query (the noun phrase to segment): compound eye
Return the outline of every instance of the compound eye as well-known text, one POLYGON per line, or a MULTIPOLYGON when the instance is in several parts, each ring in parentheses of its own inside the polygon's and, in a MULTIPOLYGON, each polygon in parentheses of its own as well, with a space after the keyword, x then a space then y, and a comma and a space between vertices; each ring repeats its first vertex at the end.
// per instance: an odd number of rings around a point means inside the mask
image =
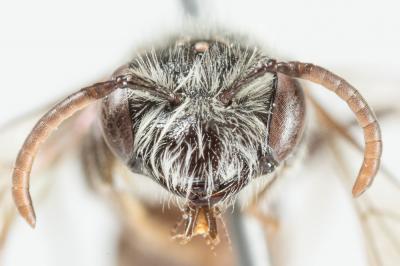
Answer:
POLYGON ((130 160, 133 152, 133 132, 132 121, 130 115, 129 106, 128 89, 119 89, 114 92, 102 100, 101 107, 101 125, 106 142, 113 152, 117 155, 126 163, 130 160))
POLYGON ((280 162, 284 161, 297 145, 300 141, 304 130, 305 118, 305 113, 306 109, 305 104, 304 93, 299 83, 295 80, 285 75, 277 73, 276 94, 275 94, 270 127, 268 144, 273 150, 275 159, 280 162))

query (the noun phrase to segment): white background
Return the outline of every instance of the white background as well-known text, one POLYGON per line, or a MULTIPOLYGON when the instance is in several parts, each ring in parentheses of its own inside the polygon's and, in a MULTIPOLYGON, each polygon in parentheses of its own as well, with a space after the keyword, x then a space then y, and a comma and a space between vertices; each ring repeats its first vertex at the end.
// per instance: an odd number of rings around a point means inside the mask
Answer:
MULTIPOLYGON (((176 0, 118 1, 100 1, 0 0, 0 124, 15 116, 40 106, 89 84, 106 78, 120 65, 126 62, 134 53, 135 47, 178 29, 183 22, 181 10, 176 0)), ((308 0, 302 1, 250 1, 202 1, 207 25, 221 25, 231 30, 248 34, 267 46, 273 54, 280 58, 318 63, 346 78, 360 90, 371 105, 376 107, 397 106, 400 99, 399 87, 400 81, 400 21, 398 1, 391 0, 373 1, 351 0, 327 1, 308 0)), ((45 208, 54 214, 39 211, 38 229, 33 232, 19 220, 13 231, 6 253, 5 265, 110 265, 115 255, 111 245, 116 225, 106 208, 101 205, 93 195, 86 195, 79 178, 70 177, 76 189, 73 200, 66 199, 64 204, 67 214, 59 209, 55 212, 55 204, 47 204, 45 208), (52 216, 76 216, 66 221, 52 220, 52 216)), ((313 249, 301 248, 305 242, 293 240, 294 247, 284 246, 288 251, 286 265, 362 265, 362 259, 346 252, 346 239, 333 236, 333 240, 310 240, 313 249)), ((345 120, 352 115, 337 98, 321 90, 316 93, 321 101, 341 119, 345 120)), ((296 189, 291 189, 292 201, 297 202, 290 217, 295 219, 303 213, 298 208, 313 209, 301 203, 302 198, 296 198, 296 189)), ((385 159, 394 162, 395 147, 399 147, 399 141, 393 137, 392 142, 386 150, 385 159)), ((57 201, 63 201, 66 192, 61 190, 53 198, 57 201)), ((326 222, 330 216, 325 213, 321 223, 326 222)), ((329 204, 321 207, 331 208, 335 204, 328 200, 329 204)), ((308 229, 303 229, 305 238, 309 238, 308 229)), ((359 164, 362 158, 354 158, 354 164, 359 164)), ((74 176, 79 172, 72 170, 68 174, 74 176)), ((306 191, 316 186, 312 181, 306 191)), ((336 235, 328 230, 326 234, 336 235)))

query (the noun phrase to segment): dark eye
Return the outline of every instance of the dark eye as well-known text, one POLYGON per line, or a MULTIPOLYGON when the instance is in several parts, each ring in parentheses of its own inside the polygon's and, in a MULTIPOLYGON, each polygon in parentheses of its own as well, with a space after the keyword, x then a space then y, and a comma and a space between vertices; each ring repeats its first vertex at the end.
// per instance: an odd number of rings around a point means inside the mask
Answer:
POLYGON ((131 158, 133 150, 133 136, 132 121, 130 116, 128 96, 130 90, 126 89, 121 89, 115 91, 107 97, 103 99, 101 106, 101 122, 103 131, 106 141, 115 154, 117 154, 124 162, 128 162, 131 158))
POLYGON ((306 111, 304 95, 303 91, 299 83, 295 80, 283 74, 277 74, 276 91, 274 99, 270 126, 268 144, 272 148, 275 159, 281 162, 286 159, 300 141, 303 133, 305 121, 305 113, 306 111))

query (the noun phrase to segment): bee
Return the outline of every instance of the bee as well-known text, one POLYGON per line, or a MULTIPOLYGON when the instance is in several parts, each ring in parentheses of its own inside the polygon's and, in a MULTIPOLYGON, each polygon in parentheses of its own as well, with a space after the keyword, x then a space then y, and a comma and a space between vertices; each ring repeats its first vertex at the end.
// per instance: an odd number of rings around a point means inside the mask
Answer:
POLYGON ((78 111, 100 100, 101 130, 108 148, 134 172, 148 176, 162 187, 184 201, 184 231, 181 236, 186 242, 196 235, 203 235, 211 242, 217 242, 216 213, 224 206, 231 204, 238 193, 249 183, 273 172, 283 162, 301 140, 304 127, 305 107, 303 91, 293 78, 302 78, 322 85, 335 93, 348 104, 364 131, 365 143, 364 161, 353 189, 353 196, 359 196, 370 186, 379 168, 382 144, 379 126, 373 112, 357 90, 342 78, 317 65, 298 62, 278 62, 256 48, 249 48, 232 37, 207 37, 183 38, 175 37, 164 47, 147 51, 116 71, 110 79, 82 89, 66 98, 49 110, 37 123, 26 139, 17 157, 14 168, 12 192, 15 204, 23 218, 33 227, 37 223, 29 191, 29 178, 34 158, 40 146, 61 123, 78 111))
POLYGON ((88 110, 94 113, 93 105, 97 105, 97 120, 93 119, 90 131, 84 142, 82 155, 86 173, 94 187, 99 183, 123 203, 125 199, 112 191, 117 184, 112 168, 116 164, 124 164, 125 168, 144 179, 150 179, 166 192, 178 208, 175 217, 179 221, 173 236, 182 243, 187 243, 197 236, 202 236, 213 249, 217 247, 221 237, 217 224, 222 222, 222 214, 233 205, 243 190, 261 180, 266 187, 272 185, 279 170, 285 167, 289 157, 293 156, 303 142, 306 120, 306 102, 303 89, 296 79, 307 80, 321 85, 334 93, 350 107, 364 133, 364 160, 353 188, 353 196, 360 196, 371 184, 379 168, 382 149, 382 139, 378 122, 373 112, 359 92, 344 79, 317 65, 293 61, 278 61, 257 45, 249 43, 240 36, 223 32, 205 34, 199 33, 172 36, 162 44, 141 52, 126 64, 116 70, 110 79, 82 89, 70 95, 50 109, 37 123, 26 139, 16 159, 12 175, 12 192, 15 204, 22 217, 32 226, 37 224, 29 189, 30 174, 34 159, 40 147, 62 123, 79 111, 88 110))

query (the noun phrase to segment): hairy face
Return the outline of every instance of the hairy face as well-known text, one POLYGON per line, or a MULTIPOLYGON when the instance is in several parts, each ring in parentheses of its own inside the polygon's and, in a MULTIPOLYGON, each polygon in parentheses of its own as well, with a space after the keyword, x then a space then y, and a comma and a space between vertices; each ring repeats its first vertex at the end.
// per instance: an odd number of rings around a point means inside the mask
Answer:
POLYGON ((207 39, 176 41, 163 48, 151 50, 134 59, 129 66, 130 71, 167 94, 179 95, 179 102, 174 104, 162 97, 139 90, 129 90, 128 95, 129 110, 133 131, 133 151, 129 164, 134 171, 139 171, 151 177, 171 191, 192 200, 205 201, 224 190, 219 200, 226 198, 230 194, 235 193, 254 178, 272 170, 270 149, 267 145, 270 114, 274 92, 274 76, 270 74, 264 75, 244 85, 232 101, 227 104, 222 102, 219 96, 225 91, 238 83, 252 72, 258 65, 268 59, 255 48, 246 47, 236 42, 232 42, 228 39, 224 41, 207 39))

